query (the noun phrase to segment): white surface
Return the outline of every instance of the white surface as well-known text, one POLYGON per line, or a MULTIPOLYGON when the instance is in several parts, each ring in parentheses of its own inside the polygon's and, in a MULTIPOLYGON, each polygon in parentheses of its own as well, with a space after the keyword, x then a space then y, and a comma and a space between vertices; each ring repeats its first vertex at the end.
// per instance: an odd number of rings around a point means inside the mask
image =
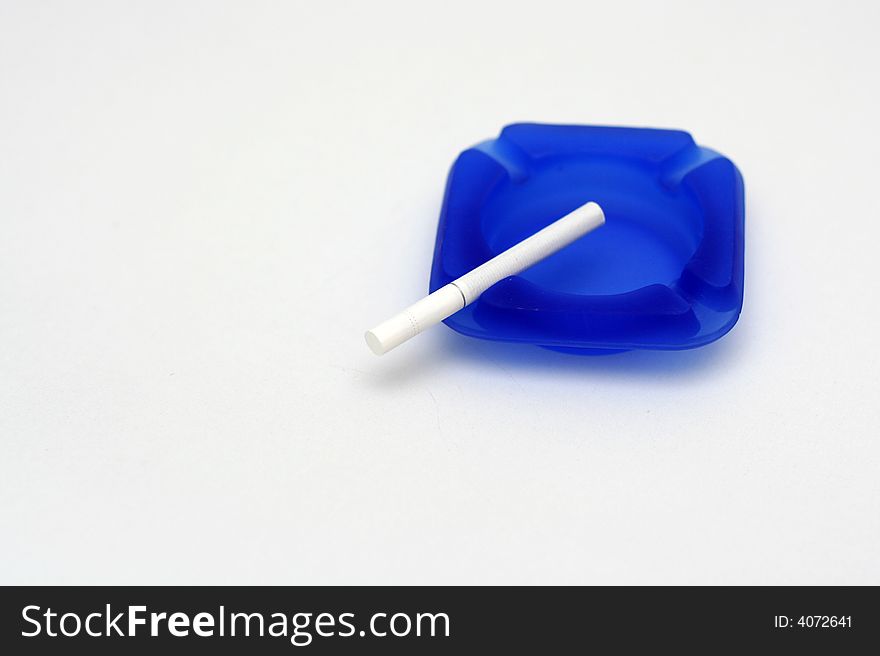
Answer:
POLYGON ((365 338, 370 349, 378 355, 383 354, 440 322, 474 301, 490 287, 504 279, 519 273, 545 259, 603 224, 605 219, 603 210, 594 202, 588 202, 550 224, 448 284, 423 298, 366 333, 365 338))
POLYGON ((468 3, 4 3, 0 8, 0 335, 0 580, 5 583, 880 583, 880 357, 878 353, 878 237, 880 4, 867 2, 615 3, 468 3), (747 186, 747 303, 739 325, 716 345, 687 353, 635 353, 593 359, 474 341, 438 327, 392 358, 377 359, 363 346, 363 326, 425 292, 445 175, 457 152, 517 120, 684 128, 738 163, 747 186))

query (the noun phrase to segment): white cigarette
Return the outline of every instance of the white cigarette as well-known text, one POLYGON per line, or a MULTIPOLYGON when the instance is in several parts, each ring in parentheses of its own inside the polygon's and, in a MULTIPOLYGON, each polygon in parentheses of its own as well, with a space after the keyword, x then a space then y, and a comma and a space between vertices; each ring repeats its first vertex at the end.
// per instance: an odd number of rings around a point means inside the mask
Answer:
POLYGON ((604 214, 599 205, 593 202, 588 202, 529 237, 410 306, 401 312, 365 333, 366 343, 375 354, 382 355, 470 304, 491 286, 532 266, 603 224, 605 220, 604 214))

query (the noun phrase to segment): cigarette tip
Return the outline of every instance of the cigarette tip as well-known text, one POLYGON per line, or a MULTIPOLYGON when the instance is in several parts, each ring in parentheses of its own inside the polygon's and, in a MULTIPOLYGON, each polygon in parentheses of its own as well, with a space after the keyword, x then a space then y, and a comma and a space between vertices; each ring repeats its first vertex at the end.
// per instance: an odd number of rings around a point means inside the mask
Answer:
POLYGON ((367 344, 370 349, 375 355, 379 356, 384 355, 385 351, 382 344, 373 331, 367 331, 364 336, 367 344))

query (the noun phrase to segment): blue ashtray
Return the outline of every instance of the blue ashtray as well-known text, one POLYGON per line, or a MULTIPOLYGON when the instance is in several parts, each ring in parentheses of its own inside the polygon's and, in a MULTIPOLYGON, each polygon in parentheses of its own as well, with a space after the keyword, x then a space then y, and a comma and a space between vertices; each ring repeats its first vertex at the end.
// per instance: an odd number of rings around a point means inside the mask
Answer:
POLYGON ((463 151, 450 170, 436 242, 429 290, 433 292, 590 200, 601 204, 607 220, 604 226, 517 276, 510 277, 490 288, 475 302, 444 321, 458 333, 485 339, 528 343, 578 353, 597 353, 636 349, 688 349, 708 344, 726 334, 738 320, 743 301, 744 249, 744 191, 742 177, 733 162, 716 152, 700 146, 684 131, 612 127, 515 124, 504 128, 499 137, 463 151))

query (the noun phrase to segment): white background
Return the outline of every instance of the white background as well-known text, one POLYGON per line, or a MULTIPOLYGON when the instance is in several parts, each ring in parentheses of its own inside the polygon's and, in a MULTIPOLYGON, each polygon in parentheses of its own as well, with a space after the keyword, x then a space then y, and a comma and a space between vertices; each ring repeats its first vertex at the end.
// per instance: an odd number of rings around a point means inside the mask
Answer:
POLYGON ((3 3, 0 12, 0 577, 2 583, 735 583, 880 584, 880 372, 877 256, 880 218, 879 5, 875 2, 542 2, 3 3), (738 163, 747 187, 746 303, 740 323, 722 341, 697 351, 588 358, 472 340, 440 326, 380 360, 367 351, 362 332, 425 293, 446 172, 459 151, 520 120, 683 128, 738 163))

